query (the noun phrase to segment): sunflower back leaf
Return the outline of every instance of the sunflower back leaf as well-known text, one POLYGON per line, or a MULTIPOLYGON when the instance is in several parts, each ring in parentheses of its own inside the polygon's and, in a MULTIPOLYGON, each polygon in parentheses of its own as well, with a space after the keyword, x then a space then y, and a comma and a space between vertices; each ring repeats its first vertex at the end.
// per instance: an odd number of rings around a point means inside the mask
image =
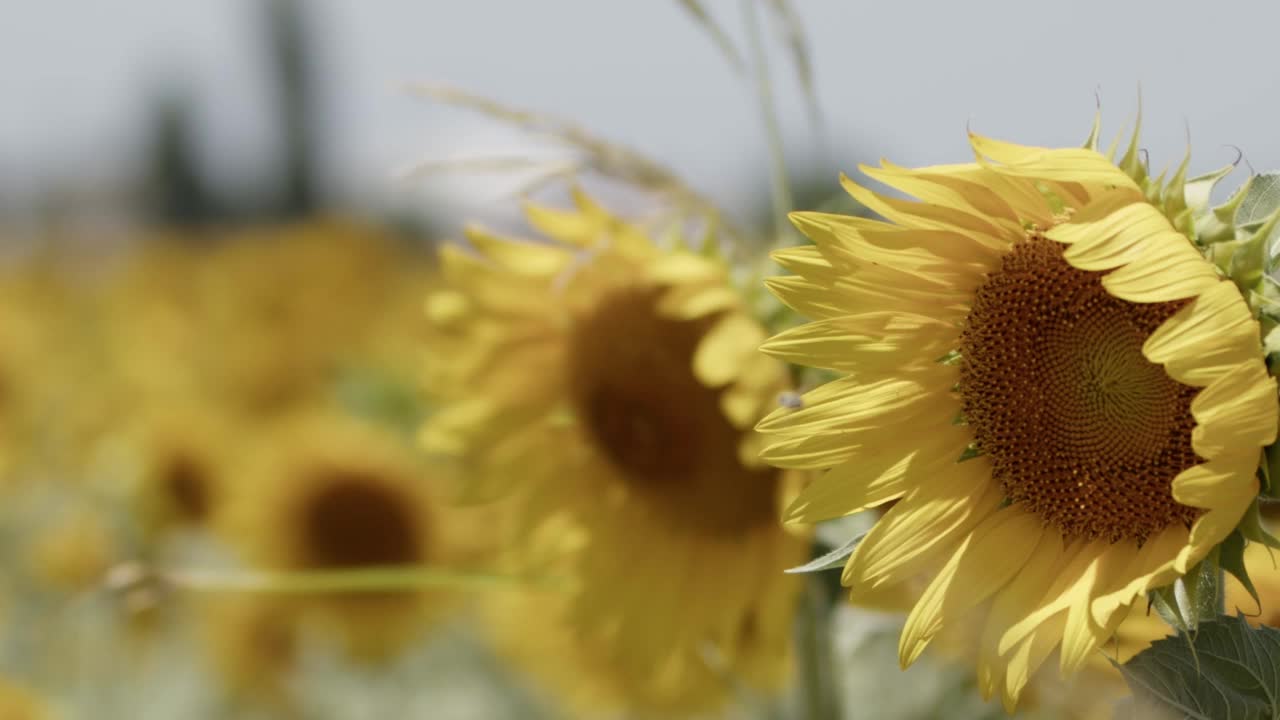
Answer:
POLYGON ((1125 720, 1188 718, 1220 720, 1251 720, 1257 718, 1280 719, 1280 631, 1265 626, 1253 628, 1241 617, 1220 617, 1203 623, 1193 635, 1180 635, 1160 640, 1119 668, 1134 697, 1120 708, 1115 717, 1125 720))
POLYGON ((1256 175, 1250 179, 1247 192, 1240 202, 1235 215, 1235 224, 1240 227, 1247 227, 1260 224, 1271 218, 1280 208, 1280 172, 1269 172, 1256 175))
POLYGON ((838 547, 828 552, 821 554, 805 564, 784 570, 787 574, 796 574, 818 572, 843 567, 867 533, 864 531, 856 535, 838 547))

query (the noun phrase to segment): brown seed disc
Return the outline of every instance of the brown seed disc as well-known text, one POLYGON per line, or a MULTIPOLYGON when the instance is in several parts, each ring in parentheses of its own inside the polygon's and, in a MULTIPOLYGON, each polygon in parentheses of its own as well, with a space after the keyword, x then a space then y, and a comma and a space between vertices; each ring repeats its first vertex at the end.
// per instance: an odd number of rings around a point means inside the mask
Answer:
POLYGON ((655 306, 661 290, 650 288, 628 288, 611 293, 575 322, 569 346, 569 388, 576 412, 596 450, 605 457, 637 495, 653 503, 664 516, 687 527, 712 534, 733 535, 776 520, 776 471, 744 468, 737 456, 741 433, 724 418, 719 403, 721 389, 706 388, 692 373, 692 359, 697 345, 714 320, 680 321, 659 316, 655 306))
POLYGON ((208 468, 197 458, 186 452, 179 452, 170 457, 161 475, 164 491, 181 519, 188 522, 197 523, 206 519, 210 512, 211 500, 210 496, 212 479, 208 468))
POLYGON ((323 483, 303 504, 301 513, 303 561, 308 568, 342 568, 421 563, 425 554, 419 524, 422 520, 409 505, 411 499, 372 479, 355 472, 343 470, 328 470, 323 483))
POLYGON ((1181 302, 1138 304, 1110 296, 1100 282, 1105 273, 1076 270, 1063 257, 1063 245, 1036 235, 1016 246, 977 291, 962 335, 960 392, 964 413, 980 450, 989 457, 1010 501, 1018 502, 1070 537, 1143 540, 1176 523, 1190 525, 1202 511, 1179 504, 1171 496, 1171 482, 1178 473, 1200 462, 1190 443, 1194 422, 1189 406, 1198 389, 1179 383, 1142 355, 1141 346, 1154 330, 1185 303, 1181 302))

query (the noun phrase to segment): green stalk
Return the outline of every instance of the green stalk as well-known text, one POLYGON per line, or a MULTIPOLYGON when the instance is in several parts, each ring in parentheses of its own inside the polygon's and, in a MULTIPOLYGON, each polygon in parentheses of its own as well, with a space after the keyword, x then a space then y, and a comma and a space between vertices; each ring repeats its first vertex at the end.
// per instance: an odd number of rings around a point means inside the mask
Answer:
POLYGON ((755 78, 756 92, 764 124, 770 161, 771 198, 774 223, 775 243, 780 245, 793 234, 787 216, 793 208, 792 197, 780 126, 777 116, 767 59, 759 24, 755 0, 743 0, 743 7, 749 40, 751 60, 755 78))
POLYGON ((797 622, 797 639, 798 669, 801 692, 801 716, 810 720, 839 720, 842 716, 832 649, 830 620, 833 608, 831 593, 819 574, 810 574, 807 578, 797 622))
POLYGON ((107 581, 118 590, 145 587, 153 583, 159 586, 198 592, 230 592, 280 594, 374 593, 411 591, 433 588, 465 589, 472 588, 496 588, 527 580, 523 578, 485 573, 471 573, 413 566, 386 566, 328 570, 268 571, 224 569, 169 569, 150 571, 142 567, 123 566, 116 571, 116 579, 107 581))

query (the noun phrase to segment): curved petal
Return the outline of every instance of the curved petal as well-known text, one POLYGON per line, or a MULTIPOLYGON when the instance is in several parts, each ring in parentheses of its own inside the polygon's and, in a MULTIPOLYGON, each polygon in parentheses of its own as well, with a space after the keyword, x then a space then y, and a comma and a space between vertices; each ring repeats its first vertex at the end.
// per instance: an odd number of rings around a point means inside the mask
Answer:
POLYGON ((873 312, 810 322, 781 332, 759 347, 762 352, 785 361, 854 374, 871 373, 890 373, 916 362, 936 360, 956 348, 961 330, 952 324, 929 317, 895 312, 873 312))
POLYGON ((849 559, 841 581, 851 587, 851 597, 856 599, 861 588, 875 589, 879 585, 896 583, 918 573, 932 560, 948 557, 954 550, 954 539, 974 527, 996 509, 1003 498, 1003 491, 999 484, 992 481, 989 463, 981 457, 953 465, 948 471, 937 473, 928 485, 921 487, 897 504, 875 524, 849 559))
POLYGON ((1147 539, 1129 565, 1110 582, 1104 580, 1099 583, 1101 590, 1091 603, 1091 610, 1095 624, 1106 625, 1123 607, 1152 589, 1168 584, 1174 576, 1173 562, 1183 547, 1187 545, 1190 535, 1189 530, 1178 523, 1147 539))
POLYGON ((1254 450, 1270 444, 1276 440, 1278 410, 1276 380, 1269 376, 1261 359, 1240 365, 1221 376, 1197 395, 1192 402, 1191 411, 1197 424, 1192 433, 1192 445, 1196 453, 1207 460, 1223 454, 1254 450))
POLYGON ((912 664, 945 623, 956 619, 1002 588, 1023 566, 1037 545, 1044 530, 1042 520, 1017 506, 1010 506, 994 513, 978 525, 926 589, 908 617, 899 642, 899 661, 904 668, 912 664))
POLYGON ((913 427, 913 433, 907 438, 898 427, 879 428, 859 444, 847 460, 813 480, 797 497, 784 513, 784 523, 811 523, 852 514, 900 497, 928 481, 958 459, 970 439, 968 429, 947 422, 931 426, 913 427))
POLYGON ((1225 375, 1237 366, 1258 358, 1260 354, 1260 330, 1241 294, 1233 283, 1223 280, 1214 285, 1168 319, 1149 336, 1143 346, 1143 355, 1152 362, 1163 364, 1170 376, 1182 383, 1195 386, 1206 386, 1225 375))

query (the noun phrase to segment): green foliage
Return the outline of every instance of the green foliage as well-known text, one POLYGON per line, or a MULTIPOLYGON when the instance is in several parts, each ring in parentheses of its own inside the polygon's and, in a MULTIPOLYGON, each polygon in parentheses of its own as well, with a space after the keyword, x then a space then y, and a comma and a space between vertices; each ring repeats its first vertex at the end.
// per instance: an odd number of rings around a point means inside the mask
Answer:
POLYGON ((867 533, 862 531, 838 547, 820 555, 805 564, 785 570, 787 574, 795 574, 817 572, 838 568, 843 566, 848 558, 856 549, 867 533))
POLYGON ((1280 172, 1268 172, 1256 175, 1250 179, 1247 190, 1236 211, 1234 223, 1242 228, 1260 224, 1271 218, 1280 208, 1280 172))
POLYGON ((1223 599, 1222 567, 1219 563, 1220 548, 1215 548, 1206 558, 1188 570, 1186 575, 1177 579, 1170 585, 1153 591, 1150 595, 1152 605, 1166 622, 1181 632, 1190 632, 1196 630, 1202 622, 1215 618, 1221 611, 1223 599))
POLYGON ((1252 628, 1241 617, 1220 617, 1201 623, 1196 632, 1159 640, 1120 668, 1134 697, 1120 708, 1115 717, 1121 720, 1184 718, 1199 720, 1246 720, 1263 719, 1280 720, 1280 631, 1268 627, 1252 628))

